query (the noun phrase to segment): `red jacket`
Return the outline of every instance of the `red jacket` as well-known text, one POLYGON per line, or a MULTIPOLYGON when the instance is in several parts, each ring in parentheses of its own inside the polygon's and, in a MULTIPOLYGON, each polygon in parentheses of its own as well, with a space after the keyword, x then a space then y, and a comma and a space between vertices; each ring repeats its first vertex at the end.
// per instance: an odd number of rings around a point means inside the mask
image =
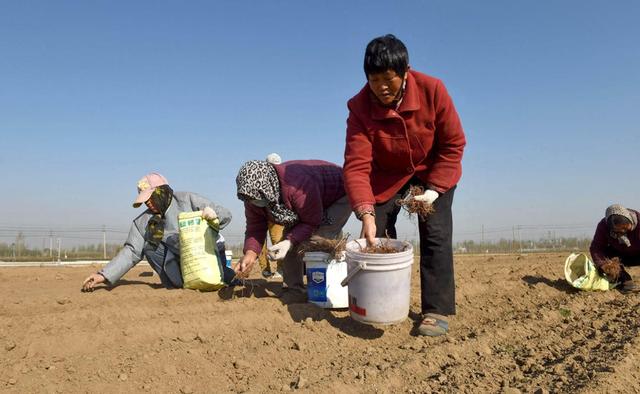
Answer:
POLYGON ((403 99, 397 110, 386 108, 379 104, 367 84, 361 91, 348 102, 349 113, 347 128, 344 169, 345 188, 352 207, 356 211, 390 200, 414 175, 441 194, 456 185, 462 174, 461 161, 466 141, 460 121, 452 101, 441 81, 410 69, 403 99))
MULTIPOLYGON (((322 222, 324 210, 345 195, 341 167, 329 162, 318 160, 293 160, 274 166, 280 182, 281 198, 284 205, 298 215, 299 221, 296 225, 285 231, 285 238, 296 244, 308 239, 322 222)), ((245 230, 244 254, 248 250, 253 250, 256 254, 260 254, 266 235, 268 227, 268 221, 274 221, 266 208, 260 208, 245 201, 246 232, 245 230)))

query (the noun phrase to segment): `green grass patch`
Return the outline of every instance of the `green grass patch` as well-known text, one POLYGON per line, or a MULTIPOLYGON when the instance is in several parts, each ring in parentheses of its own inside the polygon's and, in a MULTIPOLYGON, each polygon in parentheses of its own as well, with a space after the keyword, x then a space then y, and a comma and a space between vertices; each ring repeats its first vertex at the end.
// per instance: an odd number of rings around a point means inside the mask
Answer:
POLYGON ((568 309, 563 308, 559 308, 559 312, 560 314, 563 318, 567 318, 571 316, 571 311, 568 309))

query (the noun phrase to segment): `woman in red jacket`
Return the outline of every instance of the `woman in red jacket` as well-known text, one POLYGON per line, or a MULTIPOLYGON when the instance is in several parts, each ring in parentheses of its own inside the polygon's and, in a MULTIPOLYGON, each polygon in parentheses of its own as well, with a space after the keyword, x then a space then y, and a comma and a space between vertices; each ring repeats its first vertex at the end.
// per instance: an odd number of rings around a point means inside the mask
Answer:
POLYGON ((419 331, 423 335, 435 336, 445 334, 448 329, 448 315, 455 315, 455 304, 452 241, 452 219, 451 208, 455 187, 461 176, 461 161, 466 140, 455 107, 442 82, 435 78, 409 69, 408 52, 403 43, 391 34, 371 40, 365 51, 364 67, 367 83, 358 94, 349 100, 344 170, 345 188, 352 208, 362 223, 362 234, 370 244, 387 233, 395 238, 395 222, 400 209, 394 202, 403 196, 411 185, 421 185, 427 192, 414 198, 434 204, 435 212, 425 220, 419 220, 422 314, 419 331))

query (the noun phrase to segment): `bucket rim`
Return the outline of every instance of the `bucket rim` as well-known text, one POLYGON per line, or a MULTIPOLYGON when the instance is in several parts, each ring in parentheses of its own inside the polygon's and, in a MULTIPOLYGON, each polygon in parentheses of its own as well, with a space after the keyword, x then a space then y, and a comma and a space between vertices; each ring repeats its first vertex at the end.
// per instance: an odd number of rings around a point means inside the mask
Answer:
MULTIPOLYGON (((347 255, 351 255, 364 256, 378 258, 381 256, 387 256, 392 257, 401 256, 409 254, 413 255, 413 245, 407 241, 403 241, 395 239, 389 239, 389 241, 397 244, 404 245, 407 249, 398 252, 392 253, 366 253, 356 249, 353 244, 357 245, 360 249, 363 247, 361 241, 366 245, 366 242, 364 238, 353 240, 348 242, 345 247, 346 249, 345 251, 347 255)), ((382 240, 382 238, 375 238, 379 240, 382 240)))

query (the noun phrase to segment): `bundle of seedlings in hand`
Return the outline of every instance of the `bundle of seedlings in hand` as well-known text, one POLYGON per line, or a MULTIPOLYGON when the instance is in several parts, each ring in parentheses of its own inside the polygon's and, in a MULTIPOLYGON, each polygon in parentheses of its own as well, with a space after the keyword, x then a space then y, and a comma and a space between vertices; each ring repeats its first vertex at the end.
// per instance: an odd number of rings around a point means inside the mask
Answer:
POLYGON ((303 254, 309 252, 324 252, 330 255, 332 259, 340 260, 346 249, 346 245, 349 234, 346 234, 344 237, 336 239, 330 239, 315 235, 310 238, 309 240, 302 243, 299 250, 299 254, 303 254))
POLYGON ((600 268, 610 281, 617 281, 620 276, 622 272, 622 265, 619 258, 615 257, 610 259, 606 259, 604 264, 600 268))
POLYGON ((434 212, 433 205, 425 201, 417 201, 414 197, 424 194, 424 187, 416 185, 411 185, 409 189, 404 198, 396 200, 396 204, 401 207, 405 209, 409 214, 417 214, 421 220, 425 220, 430 214, 434 212))
POLYGON ((358 243, 360 247, 360 251, 363 253, 376 254, 385 254, 398 253, 407 250, 408 246, 406 243, 401 249, 399 249, 391 245, 391 240, 387 232, 386 236, 386 240, 382 240, 376 245, 368 245, 364 248, 358 243))

